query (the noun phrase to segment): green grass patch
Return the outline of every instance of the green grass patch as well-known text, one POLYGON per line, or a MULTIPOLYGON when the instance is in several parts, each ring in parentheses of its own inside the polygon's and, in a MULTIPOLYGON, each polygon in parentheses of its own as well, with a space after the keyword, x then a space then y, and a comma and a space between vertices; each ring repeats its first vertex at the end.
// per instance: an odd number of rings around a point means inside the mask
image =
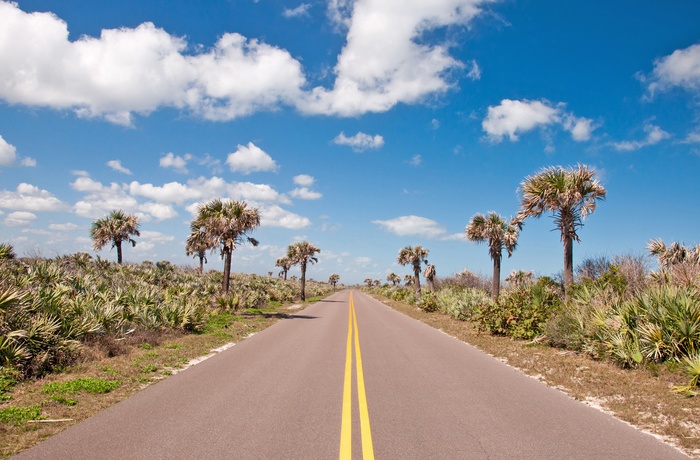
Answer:
POLYGON ((145 342, 141 344, 140 343, 139 348, 146 350, 150 350, 153 349, 153 346, 150 344, 146 342, 145 342))
POLYGON ((165 348, 168 349, 178 350, 182 348, 182 345, 180 344, 168 344, 170 345, 166 345, 165 348))
POLYGON ((73 406, 77 405, 77 400, 63 396, 59 395, 55 395, 51 397, 51 400, 67 406, 73 406))
POLYGON ((152 364, 148 364, 141 369, 141 372, 145 373, 149 373, 156 372, 158 368, 157 367, 156 365, 152 364))
POLYGON ((6 401, 11 399, 11 392, 18 381, 12 373, 13 372, 8 371, 3 368, 0 372, 0 401, 6 401))
POLYGON ((17 425, 25 423, 30 420, 38 420, 41 416, 41 408, 35 405, 33 406, 15 407, 11 406, 0 410, 0 422, 17 425))
POLYGON ((269 303, 269 307, 272 308, 278 308, 282 306, 282 302, 278 301, 270 301, 269 303))
POLYGON ((226 327, 231 325, 233 319, 233 315, 226 313, 219 313, 221 314, 211 315, 210 316, 205 329, 207 332, 212 331, 226 327))
POLYGON ((117 380, 109 380, 90 378, 81 378, 66 382, 52 382, 42 386, 41 391, 46 394, 57 395, 64 395, 79 392, 84 392, 98 394, 108 393, 121 386, 121 381, 117 380))

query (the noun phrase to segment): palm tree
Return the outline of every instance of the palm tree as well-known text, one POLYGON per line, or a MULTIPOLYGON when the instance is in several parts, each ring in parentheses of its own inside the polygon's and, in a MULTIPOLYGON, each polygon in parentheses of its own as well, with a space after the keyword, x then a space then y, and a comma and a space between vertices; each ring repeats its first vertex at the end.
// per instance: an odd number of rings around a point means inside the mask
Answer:
POLYGON ((206 251, 213 249, 210 245, 206 232, 201 228, 195 226, 193 221, 190 227, 191 232, 186 241, 186 255, 200 258, 199 259, 199 270, 201 274, 203 271, 203 265, 208 262, 206 255, 206 251))
POLYGON ((434 265, 432 264, 428 264, 428 265, 423 272, 423 276, 425 277, 431 292, 435 290, 434 281, 435 283, 436 270, 434 265))
POLYGON ((283 274, 285 282, 287 279, 287 274, 292 265, 292 263, 289 258, 285 257, 277 258, 275 266, 282 268, 282 270, 280 273, 281 276, 283 274))
POLYGON ((107 244, 111 242, 113 248, 117 248, 117 262, 121 264, 123 260, 122 253, 122 242, 131 243, 134 248, 137 242, 130 236, 140 236, 139 227, 139 221, 138 217, 132 214, 128 214, 121 210, 114 210, 107 216, 97 220, 92 223, 90 234, 93 241, 93 246, 96 251, 101 249, 107 244))
POLYGON ((427 258, 429 250, 423 248, 419 245, 414 247, 408 246, 400 250, 397 261, 400 264, 404 266, 410 264, 413 266, 413 273, 414 271, 413 281, 415 292, 416 300, 419 300, 421 291, 419 278, 421 270, 421 262, 428 263, 427 258))
POLYGON ((8 260, 15 259, 16 257, 13 246, 11 244, 7 243, 0 243, 0 260, 8 260))
POLYGON ((539 217, 546 212, 551 212, 557 229, 560 231, 564 249, 564 276, 565 290, 573 283, 573 241, 580 241, 576 230, 583 225, 583 220, 595 211, 597 202, 605 199, 606 190, 595 178, 595 171, 588 166, 579 164, 576 168, 566 169, 560 166, 545 168, 533 175, 526 178, 521 184, 518 190, 522 197, 520 209, 517 215, 517 220, 521 222, 528 217, 539 217))
POLYGON ((403 279, 405 286, 409 286, 413 284, 414 282, 414 277, 409 274, 405 274, 403 279))
POLYGON ((332 274, 329 278, 329 284, 331 284, 334 289, 335 290, 337 282, 339 281, 340 276, 337 274, 332 274))
POLYGON ((490 212, 485 216, 479 213, 473 216, 466 228, 466 235, 468 239, 479 243, 486 242, 489 246, 489 253, 493 263, 492 296, 497 302, 500 291, 500 276, 502 255, 502 251, 505 247, 509 257, 511 256, 513 251, 516 247, 519 233, 519 225, 517 221, 506 222, 500 215, 494 212, 490 212))
POLYGON ((222 292, 228 293, 229 289, 232 253, 236 246, 246 241, 256 246, 259 244, 257 240, 248 236, 247 233, 260 226, 260 216, 257 208, 248 208, 246 203, 242 201, 214 199, 198 206, 197 215, 191 226, 205 233, 208 246, 212 248, 220 247, 221 255, 224 260, 224 273, 222 287, 222 292))
POLYGON ((368 287, 372 287, 373 281, 373 279, 371 278, 366 278, 365 280, 364 278, 364 282, 368 287))
POLYGON ((310 263, 312 264, 318 262, 318 258, 314 256, 316 253, 320 253, 320 249, 311 243, 304 241, 292 244, 288 248, 287 258, 291 261, 293 265, 300 264, 301 272, 301 300, 305 302, 305 294, 306 274, 307 264, 310 263))
POLYGON ((401 277, 393 272, 389 274, 386 279, 387 281, 392 283, 394 286, 399 283, 401 282, 401 277))

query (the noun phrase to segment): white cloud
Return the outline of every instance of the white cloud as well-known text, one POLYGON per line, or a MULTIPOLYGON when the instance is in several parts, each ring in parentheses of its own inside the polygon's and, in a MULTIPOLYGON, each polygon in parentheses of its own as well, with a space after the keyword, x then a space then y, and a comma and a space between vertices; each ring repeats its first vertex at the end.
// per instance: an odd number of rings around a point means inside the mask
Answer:
POLYGON ((74 190, 86 193, 82 200, 75 203, 73 210, 76 214, 85 217, 94 218, 101 217, 115 209, 121 209, 127 212, 135 212, 139 210, 137 200, 132 196, 126 193, 122 187, 116 183, 112 183, 108 186, 105 186, 101 183, 85 176, 80 176, 70 185, 74 190))
POLYGON ((37 163, 36 160, 30 157, 24 157, 20 162, 21 166, 30 167, 35 167, 37 163))
POLYGON ((265 152, 250 141, 246 146, 238 145, 237 152, 229 153, 226 162, 232 171, 247 174, 260 171, 275 171, 279 168, 274 160, 265 152))
POLYGON ((659 127, 650 123, 646 123, 643 128, 647 135, 645 139, 638 141, 623 141, 610 144, 618 151, 632 151, 640 149, 647 146, 654 145, 665 139, 669 138, 670 134, 659 127))
POLYGON ((27 226, 31 224, 37 217, 36 215, 30 212, 22 211, 19 211, 8 214, 4 221, 5 225, 10 226, 27 226))
POLYGON ((76 224, 70 223, 67 223, 63 224, 49 224, 48 228, 51 230, 68 232, 72 232, 78 229, 79 228, 76 224))
POLYGON ((342 132, 334 139, 334 143, 340 145, 346 145, 351 147, 354 151, 361 152, 370 149, 376 149, 381 148, 384 144, 384 140, 382 136, 377 134, 378 135, 373 136, 360 132, 353 136, 349 137, 345 136, 344 132, 342 132))
POLYGON ((316 200, 321 198, 322 194, 318 192, 310 190, 306 187, 301 187, 293 190, 288 194, 294 198, 297 198, 307 200, 316 200))
POLYGON ((340 28, 348 28, 346 42, 335 67, 336 80, 332 89, 317 87, 311 91, 301 109, 311 113, 334 114, 353 116, 368 112, 384 112, 399 103, 416 103, 433 93, 443 93, 452 87, 448 73, 465 65, 449 55, 448 44, 428 44, 420 40, 423 35, 435 29, 457 25, 465 25, 482 11, 480 7, 488 0, 443 0, 427 2, 396 0, 331 0, 329 7, 329 16, 340 28))
POLYGON ((467 72, 467 77, 475 81, 480 80, 481 76, 481 70, 476 60, 471 60, 470 63, 470 67, 471 67, 468 73, 467 72))
POLYGON ((0 166, 9 166, 14 164, 17 158, 16 151, 16 147, 8 143, 0 135, 0 166))
POLYGON ((665 91, 675 87, 680 87, 690 91, 700 91, 700 42, 683 49, 676 50, 671 54, 658 59, 654 61, 654 68, 650 77, 644 77, 643 80, 648 82, 648 90, 652 97, 658 91, 665 91))
POLYGON ((699 131, 691 132, 687 135, 683 142, 686 143, 692 144, 696 143, 700 143, 700 129, 699 131))
POLYGON ((9 103, 74 110, 79 117, 101 117, 113 123, 128 125, 133 124, 133 114, 147 114, 161 107, 171 107, 193 111, 207 119, 225 120, 294 101, 305 83, 300 64, 287 51, 235 34, 224 34, 211 50, 192 55, 185 39, 173 36, 147 22, 134 28, 104 29, 98 37, 83 36, 75 41, 68 41, 68 25, 52 13, 25 13, 14 3, 0 2, 0 93, 0 97, 9 103))
POLYGON ((308 3, 303 3, 295 8, 290 9, 286 8, 284 9, 283 14, 284 17, 291 18, 305 16, 309 16, 309 10, 312 5, 308 3))
POLYGON ((552 125, 560 125, 565 130, 571 133, 573 139, 578 142, 590 140, 593 131, 599 126, 594 125, 593 120, 576 116, 572 113, 564 112, 565 104, 561 103, 553 106, 547 101, 511 100, 505 99, 497 106, 489 106, 487 115, 482 122, 482 127, 491 141, 500 143, 506 135, 513 142, 517 141, 520 134, 525 133, 537 128, 542 128, 552 125))
POLYGON ((45 211, 61 211, 67 209, 67 204, 63 202, 47 191, 26 183, 20 183, 15 192, 4 190, 0 190, 0 208, 16 210, 40 212, 45 211))
POLYGON ((307 187, 313 185, 315 181, 314 177, 309 175, 303 174, 299 175, 298 175, 293 178, 294 183, 301 186, 305 186, 307 187))
POLYGON ((106 163, 111 169, 112 169, 118 172, 129 175, 132 175, 132 172, 127 168, 121 165, 121 164, 120 160, 111 160, 106 163))
POLYGON ((421 165, 423 161, 422 156, 419 154, 417 154, 413 156, 409 162, 410 165, 412 166, 416 166, 416 167, 421 165))
POLYGON ((171 168, 179 172, 183 173, 187 173, 188 171, 186 167, 188 161, 193 157, 189 154, 185 154, 184 156, 177 156, 170 152, 164 156, 160 158, 159 163, 160 167, 167 168, 171 168))
MULTIPOLYGON (((103 29, 98 37, 82 36, 76 40, 69 40, 68 24, 52 13, 26 13, 15 3, 0 1, 0 99, 10 103, 73 111, 81 118, 99 118, 128 127, 134 123, 135 115, 145 115, 164 107, 187 111, 210 120, 229 120, 264 110, 275 110, 287 104, 307 113, 354 116, 369 112, 384 112, 401 103, 417 103, 434 94, 444 93, 453 87, 451 71, 468 68, 468 78, 478 79, 480 71, 474 60, 466 65, 449 54, 450 43, 421 40, 429 32, 452 26, 465 26, 482 12, 481 6, 493 0, 439 0, 434 2, 393 0, 330 0, 329 15, 338 27, 347 32, 346 43, 334 66, 335 80, 332 88, 318 87, 310 89, 301 64, 288 51, 236 33, 225 33, 210 49, 187 41, 185 37, 174 36, 148 22, 133 28, 103 29)), ((289 17, 308 14, 311 3, 304 3, 283 13, 289 17)))
POLYGON ((578 118, 572 115, 568 115, 564 117, 563 125, 564 129, 568 131, 572 134, 572 138, 576 141, 586 141, 590 140, 592 133, 597 127, 597 126, 593 124, 593 120, 586 118, 578 118))
POLYGON ((284 209, 277 205, 261 207, 260 210, 261 225, 267 227, 280 227, 288 229, 297 230, 305 228, 309 226, 311 222, 308 218, 300 216, 284 209))
POLYGON ((440 225, 435 221, 422 217, 412 215, 408 216, 403 216, 384 221, 376 220, 371 222, 376 224, 390 232, 400 236, 419 236, 434 239, 441 239, 445 237, 447 233, 445 228, 440 225))
POLYGON ((154 217, 159 221, 170 219, 178 216, 177 212, 172 206, 164 204, 159 203, 147 202, 139 206, 140 210, 154 217))
POLYGON ((532 101, 524 100, 522 101, 503 99, 499 106, 489 106, 487 117, 483 120, 482 125, 483 130, 487 133, 491 140, 498 142, 502 141, 504 136, 508 136, 511 141, 517 141, 519 133, 527 132, 537 127, 549 125, 560 121, 558 109, 539 101, 532 101))

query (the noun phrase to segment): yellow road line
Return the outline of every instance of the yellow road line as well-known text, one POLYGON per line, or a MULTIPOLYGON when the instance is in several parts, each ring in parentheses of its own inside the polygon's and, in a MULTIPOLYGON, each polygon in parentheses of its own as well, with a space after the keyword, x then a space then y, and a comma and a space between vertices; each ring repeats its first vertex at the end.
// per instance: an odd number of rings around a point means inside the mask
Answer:
POLYGON ((356 366, 357 380, 363 459, 374 460, 374 455, 365 387, 357 321, 352 294, 350 292, 349 307, 348 335, 347 342, 343 400, 340 451, 339 459, 344 460, 352 459, 352 403, 351 399, 352 381, 352 357, 353 329, 354 331, 354 344, 356 359, 356 366))
POLYGON ((352 326, 353 309, 350 307, 349 312, 348 331, 346 353, 346 358, 342 412, 341 436, 340 449, 340 460, 348 460, 352 458, 352 402, 351 398, 352 382, 352 335, 353 331, 352 326))
POLYGON ((364 460, 373 460, 374 456, 373 447, 365 388, 361 354, 360 349, 359 334, 356 315, 354 307, 354 303, 351 295, 350 300, 354 326, 355 336, 355 343, 356 365, 358 393, 359 406, 363 457, 364 460))

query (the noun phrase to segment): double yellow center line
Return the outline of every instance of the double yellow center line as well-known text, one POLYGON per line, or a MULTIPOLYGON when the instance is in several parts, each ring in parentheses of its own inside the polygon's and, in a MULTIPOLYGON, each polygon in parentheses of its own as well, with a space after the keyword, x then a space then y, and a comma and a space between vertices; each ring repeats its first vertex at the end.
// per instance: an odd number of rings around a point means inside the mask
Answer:
POLYGON ((374 455, 366 397, 357 322, 353 298, 351 291, 349 299, 349 315, 345 370, 342 415, 340 450, 339 460, 348 460, 352 458, 352 367, 353 333, 354 329, 354 342, 357 382, 357 387, 360 419, 363 459, 374 459, 374 455))

